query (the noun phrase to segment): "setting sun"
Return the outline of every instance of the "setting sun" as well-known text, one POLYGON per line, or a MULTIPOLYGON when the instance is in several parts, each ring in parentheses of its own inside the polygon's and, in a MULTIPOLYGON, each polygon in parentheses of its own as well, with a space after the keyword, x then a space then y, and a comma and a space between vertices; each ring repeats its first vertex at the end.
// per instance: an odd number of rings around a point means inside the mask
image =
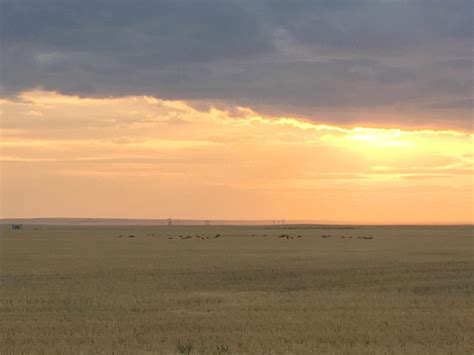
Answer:
POLYGON ((298 220, 315 220, 339 222, 410 223, 472 222, 471 197, 473 182, 472 133, 455 130, 424 130, 391 128, 351 127, 323 124, 299 118, 262 115, 249 108, 237 107, 197 109, 190 103, 138 96, 107 99, 89 99, 38 90, 19 94, 18 100, 3 99, 2 110, 8 119, 2 128, 2 142, 3 186, 10 186, 1 193, 5 202, 4 216, 88 216, 92 213, 103 217, 130 216, 137 218, 150 218, 169 215, 179 218, 204 219, 270 219, 280 217, 298 220), (197 208, 192 204, 183 204, 183 198, 199 200, 205 197, 209 204, 197 208), (66 193, 75 203, 59 207, 54 202, 66 193), (27 183, 31 178, 38 183, 50 181, 48 189, 37 189, 27 183), (390 199, 390 213, 380 209, 377 199, 390 199), (117 204, 117 196, 124 193, 130 196, 127 204, 117 204), (416 190, 418 198, 408 206, 404 203, 416 190), (236 202, 230 206, 223 202, 230 198, 236 202), (81 198, 86 194, 91 195, 87 201, 81 198))

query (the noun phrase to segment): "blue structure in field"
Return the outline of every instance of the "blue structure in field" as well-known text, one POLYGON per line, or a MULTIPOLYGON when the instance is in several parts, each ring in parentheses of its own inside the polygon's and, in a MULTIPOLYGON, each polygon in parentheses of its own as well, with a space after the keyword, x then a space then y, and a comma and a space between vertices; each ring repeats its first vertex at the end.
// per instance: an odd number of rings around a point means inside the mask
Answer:
POLYGON ((21 230, 23 229, 23 225, 21 224, 12 224, 11 226, 12 230, 21 230))

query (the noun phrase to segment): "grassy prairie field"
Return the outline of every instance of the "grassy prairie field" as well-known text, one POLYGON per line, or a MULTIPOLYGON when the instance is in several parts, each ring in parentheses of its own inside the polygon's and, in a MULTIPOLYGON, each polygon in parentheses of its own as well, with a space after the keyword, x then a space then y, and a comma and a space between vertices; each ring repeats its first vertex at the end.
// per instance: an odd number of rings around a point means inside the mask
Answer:
POLYGON ((352 229, 322 229, 317 226, 268 227, 258 226, 119 226, 26 226, 24 230, 14 231, 8 226, 0 226, 0 272, 1 282, 0 315, 0 354, 38 353, 91 354, 103 353, 148 354, 223 354, 298 354, 321 353, 396 354, 472 354, 474 350, 473 250, 474 252, 473 226, 404 226, 356 227, 352 229), (372 239, 357 238, 372 235, 372 239))

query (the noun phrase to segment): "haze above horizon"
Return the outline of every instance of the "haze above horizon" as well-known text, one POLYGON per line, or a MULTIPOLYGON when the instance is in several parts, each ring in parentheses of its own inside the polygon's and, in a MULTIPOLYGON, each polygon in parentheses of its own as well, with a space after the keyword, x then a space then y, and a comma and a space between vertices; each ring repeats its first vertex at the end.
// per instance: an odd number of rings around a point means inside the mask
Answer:
POLYGON ((196 220, 272 220, 276 217, 291 220, 317 220, 335 223, 424 223, 429 224, 474 223, 474 132, 472 124, 472 55, 473 3, 462 0, 430 2, 422 1, 266 1, 115 1, 97 0, 78 3, 63 1, 3 0, 1 6, 2 37, 0 100, 2 115, 0 129, 0 217, 80 217, 152 219, 158 216, 183 216, 196 220))

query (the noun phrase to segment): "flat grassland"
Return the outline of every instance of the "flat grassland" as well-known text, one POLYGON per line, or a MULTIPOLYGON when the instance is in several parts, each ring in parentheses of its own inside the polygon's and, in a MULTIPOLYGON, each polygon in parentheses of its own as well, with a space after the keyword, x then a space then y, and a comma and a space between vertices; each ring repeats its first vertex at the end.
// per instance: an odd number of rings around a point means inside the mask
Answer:
POLYGON ((93 226, 25 226, 24 230, 14 231, 8 226, 0 226, 0 274, 1 280, 0 315, 0 354, 39 353, 95 354, 99 353, 218 354, 226 353, 275 354, 342 353, 387 354, 472 354, 474 350, 473 250, 474 252, 473 226, 377 226, 346 229, 324 229, 320 226, 293 226, 285 230, 282 226, 93 226))

